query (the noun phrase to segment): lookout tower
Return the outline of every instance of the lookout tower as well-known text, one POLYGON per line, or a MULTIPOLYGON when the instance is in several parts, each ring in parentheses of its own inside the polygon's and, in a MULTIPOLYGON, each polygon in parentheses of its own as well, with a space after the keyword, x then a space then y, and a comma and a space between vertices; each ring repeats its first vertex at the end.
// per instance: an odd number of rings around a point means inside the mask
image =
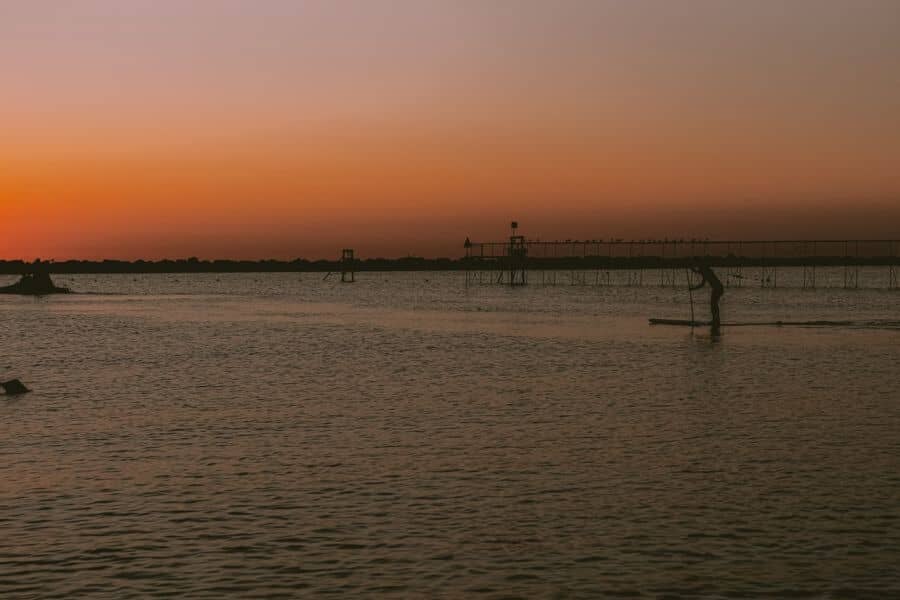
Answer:
POLYGON ((340 262, 341 270, 341 282, 346 283, 350 283, 355 282, 355 262, 354 249, 346 248, 342 250, 341 264, 340 262))
POLYGON ((514 286, 527 284, 527 270, 526 265, 528 252, 528 248, 524 236, 517 235, 518 225, 518 221, 511 221, 511 232, 507 254, 507 269, 509 273, 509 284, 514 286))

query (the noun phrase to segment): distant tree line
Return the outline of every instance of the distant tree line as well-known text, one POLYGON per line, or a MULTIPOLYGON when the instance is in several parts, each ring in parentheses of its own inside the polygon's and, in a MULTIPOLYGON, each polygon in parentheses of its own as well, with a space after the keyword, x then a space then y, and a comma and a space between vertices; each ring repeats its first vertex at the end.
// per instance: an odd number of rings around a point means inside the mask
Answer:
MULTIPOLYGON (((340 272, 343 264, 338 260, 314 260, 298 259, 290 261, 274 260, 203 260, 193 257, 185 259, 152 261, 126 261, 116 260, 88 261, 74 260, 40 263, 38 269, 57 274, 92 274, 203 273, 315 272, 340 272)), ((527 257, 515 263, 530 269, 560 270, 565 269, 627 269, 650 268, 682 268, 692 263, 690 257, 666 258, 649 256, 629 257, 588 256, 584 257, 527 257)), ((351 267, 356 271, 447 271, 473 269, 500 269, 508 266, 508 258, 428 258, 409 256, 395 259, 375 258, 354 260, 351 267)), ((897 258, 871 257, 739 257, 730 255, 704 258, 711 266, 799 266, 808 265, 825 266, 897 264, 897 258)), ((37 270, 35 264, 19 260, 15 261, 0 261, 0 274, 19 275, 37 270)))
MULTIPOLYGON (((94 274, 115 273, 130 274, 153 273, 222 273, 267 272, 339 272, 343 264, 338 260, 315 260, 297 259, 290 261, 270 259, 256 261, 244 260, 202 260, 192 256, 186 259, 151 261, 139 260, 133 261, 111 260, 94 261, 76 260, 41 262, 37 268, 56 274, 94 274)), ((448 270, 464 268, 459 261, 447 258, 428 259, 410 256, 396 259, 376 258, 353 261, 353 268, 358 271, 385 271, 448 270)), ((0 274, 22 274, 34 271, 36 267, 35 263, 16 260, 12 261, 0 261, 0 274)))

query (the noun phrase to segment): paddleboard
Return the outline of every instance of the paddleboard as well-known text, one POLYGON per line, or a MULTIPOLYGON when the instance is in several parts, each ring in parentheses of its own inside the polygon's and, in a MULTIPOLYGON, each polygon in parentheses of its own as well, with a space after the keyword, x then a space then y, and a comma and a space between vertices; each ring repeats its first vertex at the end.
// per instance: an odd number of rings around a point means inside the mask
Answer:
POLYGON ((651 318, 649 319, 650 325, 663 325, 684 326, 699 327, 710 326, 709 322, 685 320, 673 319, 651 318))

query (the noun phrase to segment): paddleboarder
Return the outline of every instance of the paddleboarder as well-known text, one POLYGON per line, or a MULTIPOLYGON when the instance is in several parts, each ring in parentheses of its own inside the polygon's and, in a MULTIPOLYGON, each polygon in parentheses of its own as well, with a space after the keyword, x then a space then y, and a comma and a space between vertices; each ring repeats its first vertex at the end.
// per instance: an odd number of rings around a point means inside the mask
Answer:
POLYGON ((714 334, 719 334, 721 324, 719 302, 724 293, 724 287, 721 281, 710 267, 702 261, 697 260, 696 265, 691 267, 691 271, 701 276, 702 280, 698 285, 689 287, 692 291, 701 289, 704 285, 709 284, 711 291, 710 297, 711 321, 711 329, 714 334))

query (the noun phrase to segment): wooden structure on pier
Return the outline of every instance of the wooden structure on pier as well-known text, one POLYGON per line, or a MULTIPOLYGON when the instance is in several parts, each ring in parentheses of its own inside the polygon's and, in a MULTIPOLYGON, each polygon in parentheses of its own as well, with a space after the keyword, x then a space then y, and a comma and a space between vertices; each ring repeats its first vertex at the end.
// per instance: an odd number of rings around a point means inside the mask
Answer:
POLYGON ((554 241, 529 240, 513 234, 507 242, 471 242, 467 238, 465 248, 466 284, 495 283, 522 285, 528 281, 528 271, 540 271, 542 283, 551 285, 562 282, 578 285, 612 285, 614 271, 624 272, 617 279, 621 285, 641 286, 655 281, 662 286, 678 287, 684 285, 683 270, 697 258, 722 269, 724 283, 730 287, 740 287, 752 280, 762 287, 778 287, 779 269, 786 267, 802 268, 802 287, 815 289, 819 284, 818 271, 824 267, 842 269, 843 288, 852 289, 860 286, 860 267, 875 266, 884 268, 886 288, 897 289, 900 270, 900 240, 743 240, 722 241, 698 240, 576 240, 554 241), (558 275, 569 272, 568 277, 558 275))
POLYGON ((508 281, 510 285, 523 285, 527 284, 527 268, 528 246, 524 236, 517 235, 518 222, 514 221, 510 224, 512 233, 510 236, 506 255, 504 268, 508 273, 508 281))

